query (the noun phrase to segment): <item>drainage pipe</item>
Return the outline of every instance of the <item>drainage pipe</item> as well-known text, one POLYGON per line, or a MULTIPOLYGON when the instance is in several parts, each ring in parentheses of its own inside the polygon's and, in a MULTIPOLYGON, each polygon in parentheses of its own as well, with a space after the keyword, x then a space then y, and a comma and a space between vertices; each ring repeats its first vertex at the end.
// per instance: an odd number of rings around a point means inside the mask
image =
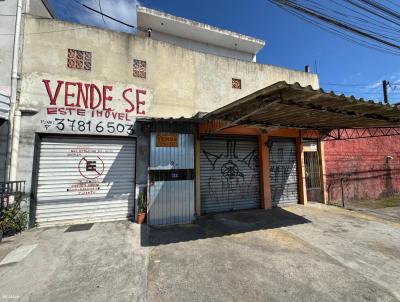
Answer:
POLYGON ((9 134, 8 141, 7 164, 7 171, 6 176, 8 181, 15 181, 16 179, 17 164, 18 154, 18 147, 14 148, 19 142, 19 127, 15 130, 14 123, 15 120, 20 121, 20 112, 18 117, 16 116, 17 96, 18 79, 19 59, 20 42, 21 24, 22 10, 23 4, 23 0, 17 0, 17 7, 15 29, 14 37, 13 58, 12 68, 11 87, 10 109, 9 114, 9 134))
POLYGON ((19 110, 15 110, 13 124, 13 128, 11 150, 11 158, 10 163, 11 161, 9 177, 10 181, 16 181, 17 177, 18 156, 19 152, 20 131, 21 117, 21 111, 19 110))
POLYGON ((344 178, 340 178, 341 191, 342 207, 345 208, 344 192, 343 186, 344 178))

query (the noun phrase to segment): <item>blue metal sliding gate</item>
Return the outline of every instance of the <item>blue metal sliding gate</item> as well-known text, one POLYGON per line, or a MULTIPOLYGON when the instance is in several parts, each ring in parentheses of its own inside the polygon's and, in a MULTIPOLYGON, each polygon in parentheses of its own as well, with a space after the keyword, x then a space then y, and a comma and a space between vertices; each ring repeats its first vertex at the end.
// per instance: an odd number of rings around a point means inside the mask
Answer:
POLYGON ((149 203, 148 207, 149 219, 148 221, 150 225, 161 225, 185 223, 189 223, 193 221, 195 217, 194 208, 195 195, 194 190, 194 138, 192 134, 162 133, 151 133, 151 146, 149 176, 149 203))

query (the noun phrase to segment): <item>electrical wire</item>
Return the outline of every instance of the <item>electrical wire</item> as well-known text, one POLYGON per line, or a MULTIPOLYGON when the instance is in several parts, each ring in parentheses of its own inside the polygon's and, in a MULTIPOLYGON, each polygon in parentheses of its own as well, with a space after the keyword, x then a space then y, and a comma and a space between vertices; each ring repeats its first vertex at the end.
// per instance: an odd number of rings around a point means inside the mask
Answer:
MULTIPOLYGON (((351 35, 344 32, 342 32, 332 27, 324 26, 325 25, 319 23, 311 18, 292 10, 285 10, 289 13, 292 14, 305 21, 316 26, 325 31, 329 32, 342 38, 342 39, 347 40, 354 43, 364 47, 394 55, 400 55, 400 53, 385 47, 373 44, 351 35)), ((279 6, 281 5, 274 3, 274 0, 266 0, 268 1, 279 6)))
MULTIPOLYGON (((56 33, 68 31, 71 31, 85 29, 89 28, 87 25, 86 27, 68 28, 69 29, 58 30, 48 31, 34 32, 30 32, 21 34, 22 36, 26 35, 30 35, 43 34, 56 33)), ((14 35, 14 33, 0 33, 0 36, 3 36, 14 35)))
POLYGON ((400 5, 397 3, 391 0, 385 0, 395 6, 399 7, 400 9, 400 5))
MULTIPOLYGON (((400 12, 394 9, 392 1, 387 2, 370 0, 331 0, 328 4, 313 0, 266 0, 269 2, 313 25, 354 43, 374 50, 398 56, 400 55, 400 12)), ((398 8, 400 6, 395 4, 398 8)))
POLYGON ((101 15, 103 23, 104 23, 105 26, 106 24, 102 10, 101 1, 102 0, 98 0, 98 4, 100 11, 100 13, 103 15, 101 15))
MULTIPOLYGON (((131 28, 135 28, 140 31, 147 32, 147 28, 137 27, 115 18, 99 11, 93 8, 82 3, 77 0, 73 0, 73 1, 89 10, 90 10, 105 17, 113 20, 114 21, 124 25, 131 28)), ((72 28, 62 30, 46 31, 34 32, 30 32, 22 34, 20 35, 27 35, 46 34, 55 33, 69 31, 73 31, 77 30, 86 29, 89 27, 87 25, 86 27, 82 27, 72 28)), ((10 36, 14 35, 14 33, 0 33, 0 36, 10 36)))
POLYGON ((367 87, 371 85, 372 84, 350 84, 334 83, 327 83, 321 82, 321 84, 331 86, 348 86, 363 87, 367 87))
POLYGON ((82 3, 77 0, 73 0, 73 1, 91 11, 101 15, 114 21, 121 24, 131 28, 136 28, 136 26, 134 26, 118 19, 111 16, 95 9, 87 5, 82 3))
POLYGON ((324 22, 337 27, 358 35, 363 36, 376 41, 390 47, 392 47, 400 50, 400 45, 398 45, 383 39, 379 35, 373 35, 378 33, 369 31, 363 31, 355 27, 351 27, 349 23, 339 21, 338 19, 332 18, 328 16, 324 16, 323 14, 317 13, 310 9, 297 5, 291 1, 278 1, 281 2, 285 2, 285 5, 301 13, 306 14, 310 16, 318 19, 324 22))

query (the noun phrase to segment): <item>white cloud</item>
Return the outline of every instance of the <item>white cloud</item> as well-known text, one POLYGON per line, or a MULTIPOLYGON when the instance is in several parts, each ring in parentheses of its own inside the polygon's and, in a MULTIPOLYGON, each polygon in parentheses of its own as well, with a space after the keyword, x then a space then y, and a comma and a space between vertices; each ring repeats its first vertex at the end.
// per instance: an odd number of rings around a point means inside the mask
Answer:
MULTIPOLYGON (((385 79, 389 81, 389 83, 395 84, 396 83, 398 84, 400 81, 400 73, 395 73, 390 76, 382 77, 380 80, 369 85, 367 87, 372 89, 377 88, 383 85, 382 84, 382 83, 385 79)), ((390 86, 389 88, 389 92, 391 90, 390 86)))
POLYGON ((354 80, 362 75, 362 72, 358 71, 360 72, 358 72, 354 74, 349 75, 349 76, 344 78, 343 81, 343 83, 348 84, 346 83, 351 83, 355 81, 356 81, 358 80, 354 80))
POLYGON ((382 81, 381 81, 374 83, 367 86, 369 88, 373 89, 378 87, 382 85, 382 81))

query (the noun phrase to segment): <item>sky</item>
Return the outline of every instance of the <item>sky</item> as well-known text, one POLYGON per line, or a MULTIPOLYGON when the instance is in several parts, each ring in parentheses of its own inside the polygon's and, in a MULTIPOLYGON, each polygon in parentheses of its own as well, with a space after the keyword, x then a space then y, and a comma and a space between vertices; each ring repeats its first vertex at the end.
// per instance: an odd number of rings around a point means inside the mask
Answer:
MULTIPOLYGON (((204 0, 200 1, 176 0, 140 0, 141 5, 179 16, 258 38, 266 41, 266 45, 257 56, 257 63, 274 65, 299 70, 304 70, 305 65, 309 65, 312 72, 318 73, 322 89, 378 101, 383 101, 382 80, 387 80, 393 85, 389 90, 389 103, 400 103, 400 57, 375 51, 349 42, 303 21, 270 3, 264 0, 204 0)), ((74 0, 50 0, 55 8, 57 17, 67 21, 83 23, 128 32, 134 32, 131 28, 124 26, 90 11, 80 5, 74 0)), ((135 0, 78 0, 98 10, 100 4, 103 12, 132 25, 136 25, 136 17, 134 12, 135 0)))

